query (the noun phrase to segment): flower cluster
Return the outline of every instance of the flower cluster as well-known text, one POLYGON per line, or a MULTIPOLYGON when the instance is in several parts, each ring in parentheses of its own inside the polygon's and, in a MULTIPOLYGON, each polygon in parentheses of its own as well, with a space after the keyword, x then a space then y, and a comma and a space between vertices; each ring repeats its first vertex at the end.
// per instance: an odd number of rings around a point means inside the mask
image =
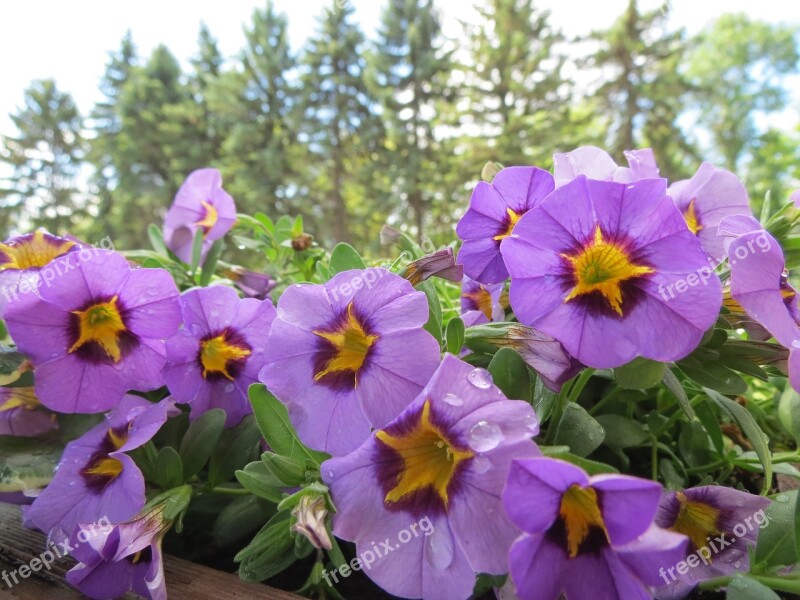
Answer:
MULTIPOLYGON (((5 352, 0 391, 0 435, 55 443, 61 434, 69 440, 48 483, 25 510, 26 524, 77 548, 68 580, 93 599, 111 599, 130 591, 153 600, 167 599, 161 546, 174 524, 179 530, 197 497, 204 521, 214 509, 257 537, 236 557, 244 580, 265 580, 312 553, 317 561, 302 591, 339 598, 327 573, 350 574, 339 543, 350 543, 351 565, 388 593, 405 598, 464 600, 489 580, 499 597, 550 600, 679 598, 748 569, 758 531, 767 524, 768 498, 694 479, 705 469, 724 469, 715 480, 724 484, 735 468, 753 474, 741 486, 772 489, 770 451, 743 399, 736 401, 738 372, 754 377, 788 374, 782 419, 797 422, 791 387, 800 391, 800 311, 776 232, 752 217, 745 188, 733 174, 703 162, 691 179, 669 183, 660 173, 650 149, 629 151, 623 168, 600 148, 586 147, 554 156, 554 173, 532 166, 509 167, 477 185, 456 231, 463 242, 456 262, 452 245, 427 255, 403 235, 411 261, 371 267, 346 244, 326 256, 306 233, 239 214, 216 169, 190 173, 166 215, 162 240, 143 268, 118 251, 96 249, 40 286, 42 270, 87 246, 79 240, 38 231, 0 243, 0 283, 27 284, 33 292, 0 304, 0 313, 15 347, 5 352), (232 228, 253 233, 253 246, 275 242, 268 255, 294 261, 267 274, 219 261, 223 238, 232 228), (89 545, 75 541, 79 531, 102 517, 113 525, 89 545), (672 436, 690 459, 683 466, 663 436, 672 436), (728 360, 706 374, 703 361, 728 360)), ((27 472, 13 466, 6 471, 23 481, 27 472)))

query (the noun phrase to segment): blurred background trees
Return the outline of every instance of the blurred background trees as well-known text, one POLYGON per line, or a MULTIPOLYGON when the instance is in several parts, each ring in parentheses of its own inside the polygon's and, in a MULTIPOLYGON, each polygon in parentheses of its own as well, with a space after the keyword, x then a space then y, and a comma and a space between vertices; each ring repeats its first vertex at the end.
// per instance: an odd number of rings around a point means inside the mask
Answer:
POLYGON ((246 23, 244 48, 232 59, 220 55, 211 27, 200 28, 196 55, 184 66, 163 45, 140 57, 130 34, 111 55, 99 87, 103 97, 87 115, 80 115, 71 97, 51 80, 32 82, 12 120, 17 131, 0 136, 0 161, 10 176, 0 182, 0 233, 40 226, 93 239, 109 234, 121 248, 145 244, 146 224, 159 221, 184 177, 194 168, 217 166, 241 211, 303 215, 306 228, 322 241, 345 240, 379 252, 378 231, 386 223, 437 243, 452 240, 452 226, 464 211, 470 190, 486 161, 551 167, 552 153, 587 144, 603 145, 621 162, 623 149, 653 146, 663 175, 672 179, 690 177, 703 158, 738 173, 758 204, 767 192, 782 202, 800 177, 800 133, 780 125, 779 117, 791 101, 787 78, 798 73, 798 31, 789 27, 751 20, 740 14, 723 14, 696 36, 668 26, 669 5, 644 12, 633 0, 610 28, 572 40, 556 29, 534 0, 483 0, 476 5, 477 20, 466 24, 456 40, 444 38, 435 0, 383 0, 383 17, 373 40, 366 38, 350 3, 334 0, 320 16, 315 34, 301 49, 289 46, 286 17, 269 2, 246 23))

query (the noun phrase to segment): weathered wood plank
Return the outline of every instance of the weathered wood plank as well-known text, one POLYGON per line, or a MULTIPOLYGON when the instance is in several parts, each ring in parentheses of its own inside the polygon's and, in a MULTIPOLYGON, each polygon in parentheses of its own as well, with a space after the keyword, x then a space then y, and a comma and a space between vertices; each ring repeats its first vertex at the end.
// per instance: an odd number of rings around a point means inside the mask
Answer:
MULTIPOLYGON (((243 583, 235 575, 218 571, 177 558, 169 556, 165 558, 165 573, 170 600, 298 600, 296 595, 264 586, 243 583)), ((43 552, 45 539, 41 534, 24 529, 21 525, 19 507, 0 503, 0 571, 10 571, 27 564, 43 552)), ((69 587, 64 578, 65 574, 74 564, 73 559, 63 558, 56 561, 49 570, 41 570, 27 579, 20 579, 20 583, 9 588, 0 578, 0 598, 12 600, 78 600, 85 597, 69 587)), ((125 596, 126 600, 139 598, 133 594, 125 596)))

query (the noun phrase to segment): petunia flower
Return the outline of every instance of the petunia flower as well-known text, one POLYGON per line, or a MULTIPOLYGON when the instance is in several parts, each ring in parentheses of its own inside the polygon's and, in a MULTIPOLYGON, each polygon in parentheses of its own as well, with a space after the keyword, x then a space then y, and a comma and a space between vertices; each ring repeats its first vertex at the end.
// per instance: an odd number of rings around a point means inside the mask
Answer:
POLYGON ((223 274, 234 283, 239 290, 247 297, 262 300, 267 299, 270 292, 276 287, 277 283, 269 274, 251 271, 238 266, 231 266, 223 271, 223 274))
POLYGON ((768 519, 764 511, 772 503, 769 499, 731 488, 713 485, 697 487, 679 491, 664 491, 655 520, 660 527, 688 536, 689 541, 684 558, 688 567, 666 569, 662 577, 666 585, 655 595, 660 600, 675 600, 686 597, 696 585, 704 580, 749 571, 748 546, 755 545, 760 528, 766 526, 768 519))
POLYGON ((739 179, 731 172, 717 168, 710 164, 703 162, 691 179, 675 182, 668 189, 667 193, 672 198, 684 217, 688 227, 699 239, 704 249, 715 266, 725 257, 723 241, 717 234, 718 226, 723 218, 735 215, 751 215, 747 191, 739 179))
POLYGON ((113 522, 122 522, 133 517, 145 505, 145 483, 141 471, 126 453, 148 442, 158 431, 174 409, 174 401, 167 399, 155 405, 138 396, 126 395, 101 423, 66 446, 57 470, 51 482, 32 504, 26 517, 31 524, 56 540, 66 540, 81 523, 93 523, 104 517, 113 522))
POLYGON ((449 247, 442 250, 437 251, 422 257, 408 264, 405 269, 402 276, 408 280, 415 286, 419 283, 428 279, 434 276, 443 279, 456 282, 460 282, 463 276, 463 266, 456 263, 452 247, 449 247))
POLYGON ((162 546, 163 537, 172 526, 172 521, 165 517, 165 505, 156 499, 132 519, 99 531, 91 529, 83 536, 89 539, 83 544, 77 532, 72 536, 73 556, 80 562, 66 574, 67 581, 93 600, 112 600, 121 597, 130 591, 150 600, 167 600, 167 592, 164 574, 162 546))
POLYGON ((0 436, 7 435, 22 437, 31 437, 40 435, 58 428, 58 423, 54 414, 44 409, 35 394, 33 388, 18 387, 20 388, 0 388, 0 436))
POLYGON ((103 250, 97 252, 91 259, 80 263, 40 289, 40 296, 29 295, 25 300, 10 305, 6 315, 8 330, 20 350, 29 356, 35 368, 35 394, 47 408, 64 413, 97 413, 113 408, 128 390, 148 391, 163 386, 164 339, 176 333, 181 320, 177 288, 169 273, 161 269, 133 269, 121 255, 103 250))
POLYGON ((653 524, 662 489, 657 482, 621 475, 598 475, 590 477, 580 468, 569 463, 549 458, 534 458, 512 462, 503 496, 503 503, 510 518, 523 532, 509 552, 510 573, 520 600, 557 600, 563 593, 567 600, 646 600, 651 598, 650 588, 664 584, 659 570, 673 565, 684 557, 687 539, 682 535, 661 529, 653 524))
POLYGON ((192 259, 193 242, 197 232, 202 231, 203 238, 202 257, 204 258, 215 241, 222 238, 233 226, 236 220, 236 207, 233 199, 222 187, 221 173, 216 169, 206 168, 194 171, 189 175, 180 188, 165 218, 164 227, 164 237, 166 245, 184 262, 190 263, 192 259))
POLYGON ((735 216, 724 219, 719 226, 721 237, 726 237, 728 261, 730 268, 730 292, 731 300, 762 326, 782 345, 790 350, 789 365, 790 383, 795 390, 800 390, 800 315, 797 292, 789 282, 783 252, 777 240, 754 219, 735 216))
POLYGON ((614 160, 606 151, 594 146, 584 146, 567 153, 555 153, 553 157, 555 186, 559 187, 571 181, 580 175, 584 175, 590 179, 628 183, 636 180, 659 177, 659 170, 656 164, 652 149, 628 150, 624 153, 630 167, 619 167, 614 160))
POLYGON ((721 283, 708 264, 706 255, 667 194, 664 179, 646 179, 627 184, 590 180, 582 176, 561 187, 519 221, 512 236, 504 240, 500 249, 511 274, 510 303, 519 321, 560 341, 569 354, 589 367, 608 368, 620 366, 639 356, 663 362, 681 359, 697 346, 704 332, 715 322, 721 303, 721 283))
POLYGON ((547 171, 534 167, 509 167, 500 171, 491 183, 479 182, 473 190, 468 210, 458 223, 456 230, 458 235, 464 242, 458 255, 458 262, 464 266, 464 273, 472 279, 485 284, 500 283, 509 277, 500 252, 500 243, 509 236, 522 216, 541 202, 554 188, 553 178, 547 171))
POLYGON ((444 600, 463 600, 471 595, 476 572, 499 574, 507 572, 507 552, 518 531, 503 512, 500 496, 512 459, 540 455, 531 438, 538 432, 538 421, 529 403, 506 399, 485 370, 475 368, 448 354, 421 394, 397 419, 375 432, 354 453, 324 462, 320 470, 337 509, 333 522, 334 535, 355 542, 357 555, 361 558, 366 575, 391 594, 399 597, 444 600))
POLYGON ((494 284, 482 284, 465 276, 462 281, 461 302, 461 315, 467 327, 495 321, 502 321, 506 315, 500 300, 504 287, 504 283, 494 284))
POLYGON ((302 441, 312 448, 339 455, 354 450, 368 437, 373 427, 382 427, 396 417, 418 394, 438 365, 440 354, 439 344, 423 327, 430 314, 425 294, 415 290, 408 281, 381 268, 340 272, 324 285, 293 285, 284 292, 279 301, 277 317, 272 325, 265 353, 266 363, 258 378, 288 407, 290 417, 302 441))
POLYGON ((80 245, 73 240, 55 236, 41 229, 31 233, 13 237, 0 244, 0 318, 2 318, 9 303, 16 301, 21 295, 33 292, 41 286, 40 271, 55 259, 80 249, 80 245))
POLYGON ((192 420, 213 408, 225 409, 227 417, 226 426, 235 426, 244 416, 252 412, 248 397, 248 386, 258 381, 258 374, 264 363, 264 349, 276 310, 269 300, 241 299, 232 288, 221 286, 189 290, 180 297, 184 323, 183 329, 166 341, 167 360, 163 376, 176 402, 190 404, 192 420))

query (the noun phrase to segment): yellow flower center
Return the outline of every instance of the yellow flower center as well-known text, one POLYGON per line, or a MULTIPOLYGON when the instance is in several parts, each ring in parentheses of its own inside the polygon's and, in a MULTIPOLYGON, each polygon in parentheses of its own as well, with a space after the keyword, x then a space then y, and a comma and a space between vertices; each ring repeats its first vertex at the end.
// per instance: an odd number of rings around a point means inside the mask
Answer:
POLYGON ((356 374, 363 365, 370 349, 380 336, 367 333, 355 315, 352 301, 348 306, 345 320, 343 324, 333 331, 314 330, 313 333, 330 343, 334 350, 333 356, 327 360, 323 368, 316 373, 314 379, 318 381, 328 375, 341 372, 351 372, 356 374))
POLYGON ((608 540, 608 536, 598 504, 596 491, 590 487, 583 487, 573 484, 562 496, 559 513, 566 530, 567 540, 567 547, 570 558, 575 558, 579 553, 581 545, 587 540, 593 527, 601 530, 608 540))
POLYGON ((204 201, 200 202, 205 211, 203 218, 194 223, 203 230, 204 236, 207 235, 217 222, 218 218, 218 212, 214 206, 208 202, 204 201))
POLYGON ((491 322, 492 316, 492 299, 490 294, 482 285, 479 289, 473 292, 465 294, 465 297, 473 301, 478 310, 480 310, 491 322))
POLYGON ((234 379, 230 372, 231 364, 236 361, 241 360, 252 354, 250 349, 229 341, 227 332, 223 332, 222 334, 210 339, 200 342, 200 359, 203 369, 203 377, 207 378, 212 374, 219 374, 230 380, 234 379))
POLYGON ((402 469, 395 485, 385 496, 385 503, 395 503, 420 490, 429 489, 438 495, 445 507, 449 506, 448 488, 460 463, 474 456, 471 451, 457 448, 431 421, 430 401, 425 401, 418 421, 411 430, 398 435, 392 435, 381 429, 376 434, 377 439, 396 452, 402 460, 402 469))
POLYGON ((508 208, 506 209, 507 217, 506 221, 507 225, 505 231, 493 237, 494 241, 500 241, 507 237, 511 235, 515 226, 522 216, 511 209, 508 208))
POLYGON ((53 260, 67 253, 76 244, 68 240, 63 240, 37 229, 33 234, 27 235, 9 244, 0 244, 0 253, 5 254, 8 259, 0 264, 0 271, 7 270, 25 270, 44 267, 53 260))
POLYGON ((100 486, 105 486, 121 474, 123 467, 122 462, 115 458, 109 456, 110 452, 116 451, 123 447, 128 438, 128 429, 122 429, 117 430, 109 428, 104 441, 103 450, 94 455, 87 466, 83 469, 82 473, 91 485, 100 486))
POLYGON ((72 311, 78 318, 79 337, 69 350, 70 353, 75 352, 87 343, 97 343, 116 364, 121 358, 121 352, 119 342, 120 334, 127 331, 117 304, 118 296, 114 296, 111 300, 94 304, 81 311, 72 311))
POLYGON ((33 392, 31 388, 19 388, 15 389, 11 388, 9 396, 4 401, 0 403, 0 412, 9 411, 18 408, 22 408, 26 410, 34 410, 41 405, 38 399, 33 392))
POLYGON ((596 226, 593 240, 574 256, 562 255, 571 264, 576 284, 563 302, 567 302, 583 295, 599 292, 608 302, 611 308, 622 316, 622 294, 621 283, 654 272, 653 268, 633 264, 625 250, 615 243, 604 241, 600 226, 596 226))
POLYGON ((696 212, 695 204, 695 200, 693 198, 690 202, 683 215, 686 222, 687 226, 692 233, 696 235, 699 231, 703 229, 703 225, 699 223, 696 212))
POLYGON ((697 550, 707 545, 707 538, 716 536, 722 533, 718 528, 717 524, 720 516, 719 510, 708 504, 689 500, 683 492, 677 492, 677 498, 680 504, 680 508, 675 522, 671 528, 671 530, 687 536, 697 550))

